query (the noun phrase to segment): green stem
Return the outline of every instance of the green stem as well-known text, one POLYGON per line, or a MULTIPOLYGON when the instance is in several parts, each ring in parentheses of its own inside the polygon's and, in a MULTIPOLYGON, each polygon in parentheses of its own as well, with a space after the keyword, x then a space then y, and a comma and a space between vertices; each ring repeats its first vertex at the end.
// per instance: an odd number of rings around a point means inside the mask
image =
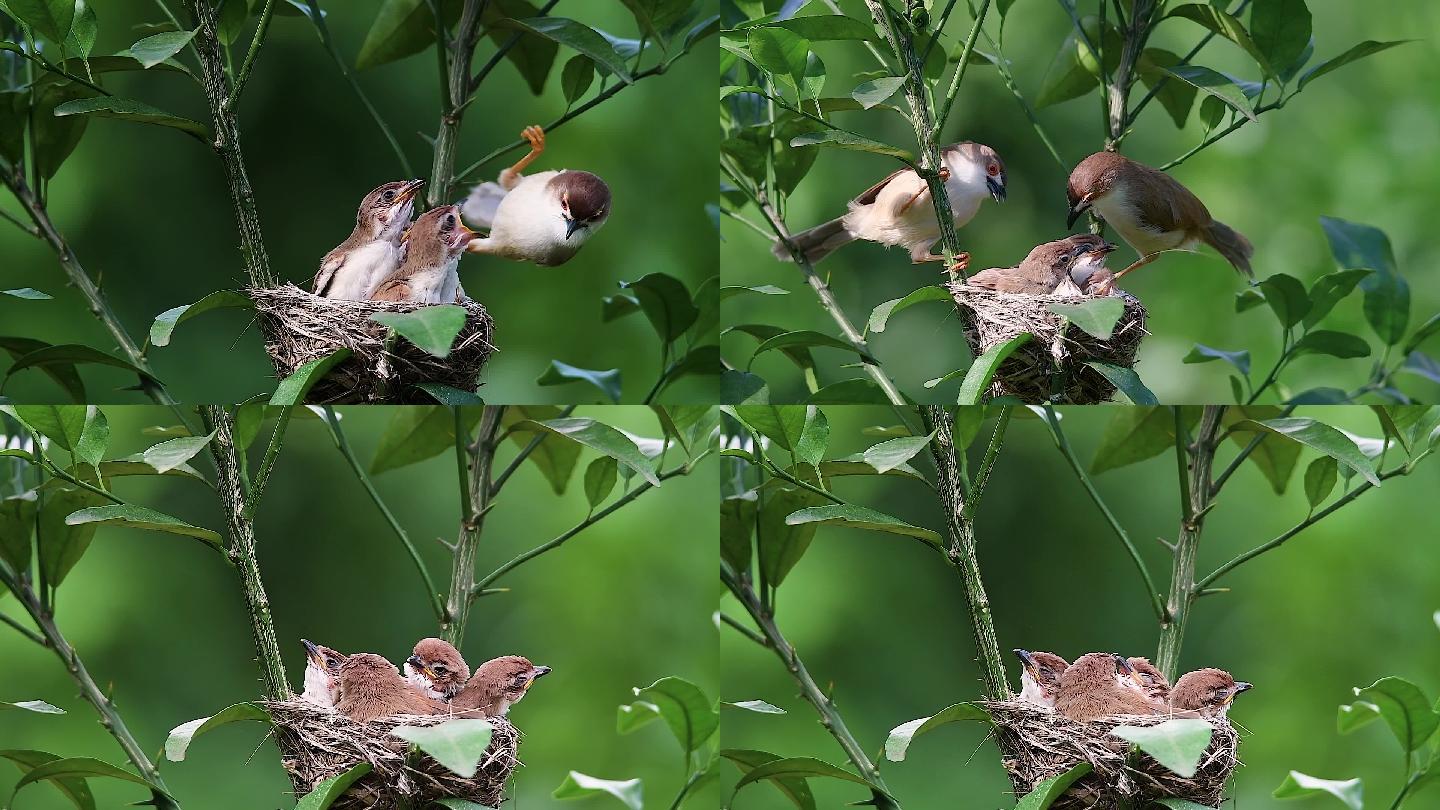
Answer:
POLYGON ((936 120, 933 136, 938 140, 948 119, 984 21, 992 0, 982 0, 981 6, 961 53, 960 61, 936 120))
POLYGON ((256 30, 233 87, 228 98, 228 106, 233 109, 237 102, 248 80, 257 56, 268 30, 276 0, 266 0, 256 30))
MULTIPOLYGON (((452 199, 451 192, 455 180, 454 167, 460 139, 460 132, 467 104, 472 94, 470 70, 475 49, 478 43, 481 17, 486 0, 465 0, 459 22, 456 28, 449 60, 446 105, 437 133, 428 198, 432 207, 442 205, 452 199)), ((442 30, 440 47, 443 52, 444 39, 442 30)))
POLYGON ((455 544, 450 589, 441 626, 444 638, 458 648, 462 645, 471 607, 480 589, 474 582, 476 558, 486 516, 492 505, 492 471, 498 444, 497 438, 505 406, 484 406, 477 439, 469 448, 469 493, 471 521, 462 524, 460 533, 455 544))
MULTIPOLYGON (((1015 406, 1003 405, 1000 410, 996 425, 969 490, 967 505, 969 517, 974 518, 992 473, 1015 406)), ((965 480, 962 474, 961 481, 965 480)))
POLYGON ((283 406, 277 419, 276 425, 250 489, 246 506, 246 515, 252 517, 272 473, 291 418, 294 406, 283 406))
MULTIPOLYGON (((498 495, 501 489, 513 474, 521 467, 524 462, 551 434, 546 431, 538 431, 495 479, 490 489, 490 497, 493 498, 498 495)), ((570 416, 575 410, 577 406, 569 405, 562 410, 557 418, 565 418, 570 416)))
MULTIPOLYGON (((1195 147, 1173 160, 1159 167, 1159 171, 1166 171, 1179 165, 1203 151, 1250 122, 1250 118, 1242 115, 1233 123, 1221 131, 1207 138, 1195 147)), ((1253 111, 1256 118, 1266 112, 1283 107, 1285 102, 1283 99, 1257 108, 1253 111)))

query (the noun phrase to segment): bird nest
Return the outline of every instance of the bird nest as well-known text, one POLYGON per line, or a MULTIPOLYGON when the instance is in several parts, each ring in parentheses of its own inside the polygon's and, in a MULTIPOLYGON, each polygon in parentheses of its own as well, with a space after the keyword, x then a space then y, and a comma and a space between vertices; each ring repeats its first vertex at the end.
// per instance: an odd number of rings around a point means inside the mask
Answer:
POLYGON ((418 384, 435 383, 466 391, 476 391, 484 364, 496 350, 493 344, 494 322, 484 306, 464 296, 457 303, 467 311, 466 322, 447 357, 439 359, 401 337, 388 344, 389 328, 370 319, 376 313, 409 313, 425 307, 416 303, 342 300, 319 297, 289 283, 278 287, 249 289, 247 293, 255 303, 269 355, 281 380, 288 377, 305 364, 331 355, 342 348, 351 352, 311 388, 306 400, 317 403, 399 403, 432 401, 418 384))
POLYGON ((320 783, 367 762, 372 770, 357 780, 331 807, 337 810, 383 810, 400 806, 422 808, 446 798, 464 799, 488 807, 500 807, 508 780, 519 763, 517 751, 520 734, 504 717, 487 718, 493 729, 491 743, 472 778, 464 779, 424 754, 410 754, 408 742, 390 733, 399 726, 434 726, 451 719, 444 716, 400 716, 364 723, 354 722, 343 715, 300 699, 265 703, 275 724, 283 764, 299 797, 309 794, 320 783))
POLYGON ((1238 735, 1226 719, 1212 720, 1212 740, 1192 777, 1184 778, 1142 753, 1131 753, 1130 744, 1109 732, 1119 725, 1154 726, 1170 718, 1163 716, 1122 716, 1083 724, 1021 700, 984 703, 995 723, 1004 763, 1017 795, 1027 795, 1042 781, 1064 773, 1084 761, 1094 770, 1076 781, 1051 807, 1055 810, 1102 810, 1123 806, 1146 807, 1163 798, 1183 799, 1209 808, 1220 805, 1228 781, 1237 764, 1238 735))
POLYGON ((1108 339, 1102 340, 1072 324, 1066 325, 1062 316, 1048 309, 1051 304, 1073 305, 1089 299, 1058 296, 1005 293, 966 285, 958 281, 946 283, 962 320, 967 341, 975 357, 1024 333, 1033 338, 1018 347, 996 370, 989 389, 992 397, 1010 396, 1027 403, 1093 404, 1108 401, 1117 390, 1112 382, 1088 363, 1097 362, 1131 369, 1145 335, 1146 310, 1135 297, 1123 293, 1124 310, 1108 339))

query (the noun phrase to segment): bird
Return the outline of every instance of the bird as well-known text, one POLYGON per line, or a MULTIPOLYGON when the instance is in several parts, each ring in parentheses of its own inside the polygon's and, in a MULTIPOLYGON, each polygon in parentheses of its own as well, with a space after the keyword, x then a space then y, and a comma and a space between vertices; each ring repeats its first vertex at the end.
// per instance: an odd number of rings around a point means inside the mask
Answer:
POLYGON ((1019 699, 1052 710, 1055 706, 1056 692, 1063 674, 1069 667, 1069 663, 1059 656, 1048 652, 1031 652, 1021 649, 1011 650, 1023 663, 1021 677, 1022 691, 1019 699))
POLYGON ((1152 261, 1166 250, 1192 248, 1202 243, 1211 245, 1244 276, 1254 277, 1251 261, 1254 249, 1250 241, 1236 230, 1214 219, 1204 204, 1183 185, 1165 173, 1113 152, 1101 151, 1082 160, 1071 173, 1067 188, 1069 207, 1067 227, 1071 227, 1085 211, 1092 210, 1112 226, 1139 255, 1136 262, 1115 274, 1116 279, 1152 261))
POLYGON ((447 205, 432 209, 421 215, 406 233, 404 262, 376 287, 371 299, 378 301, 393 301, 431 304, 455 302, 459 297, 458 263, 467 243, 476 235, 462 223, 456 205, 447 205))
POLYGON ((566 169, 553 170, 525 176, 521 173, 545 150, 545 134, 541 126, 529 126, 521 134, 532 146, 529 153, 499 175, 498 183, 483 183, 475 187, 461 204, 461 213, 467 221, 490 232, 486 236, 474 239, 467 248, 469 252, 490 255, 547 266, 557 266, 569 261, 608 220, 612 200, 611 189, 601 178, 590 172, 566 169))
POLYGON ((1132 657, 1127 660, 1136 674, 1139 686, 1153 707, 1159 711, 1167 710, 1171 687, 1167 677, 1146 658, 1142 657, 1132 657))
MULTIPOLYGON (((909 250, 913 262, 943 261, 945 257, 933 254, 934 245, 940 240, 940 229, 927 183, 913 169, 905 168, 892 173, 850 202, 848 212, 842 217, 792 235, 789 241, 798 248, 807 262, 814 264, 841 246, 858 239, 890 246, 902 246, 909 250)), ((973 142, 960 142, 942 148, 940 173, 951 206, 955 227, 962 227, 974 219, 986 195, 1001 203, 1006 199, 1006 175, 1003 161, 993 148, 973 142)), ((785 241, 776 239, 771 251, 779 260, 788 261, 794 258, 785 241)), ((954 267, 962 270, 968 261, 968 253, 956 256, 954 267)))
POLYGON ((470 676, 470 669, 457 649, 446 641, 436 638, 426 638, 418 642, 403 667, 407 680, 427 693, 430 697, 448 702, 464 688, 470 676))
POLYGON ((981 271, 965 280, 967 285, 1008 293, 1078 297, 1085 295, 1084 286, 1104 266, 1105 256, 1116 247, 1099 236, 1081 234, 1037 245, 1018 266, 1007 268, 992 268, 981 271))
POLYGON ((307 662, 304 675, 304 691, 300 697, 325 709, 333 710, 339 686, 339 672, 348 657, 326 646, 316 644, 306 639, 300 639, 307 652, 307 662))
POLYGON ((336 709, 351 720, 365 722, 396 715, 427 715, 443 713, 445 705, 434 700, 402 678, 395 666, 381 656, 370 653, 358 653, 350 656, 340 669, 340 685, 336 709))
POLYGON ((1219 669, 1208 668, 1187 673, 1177 681, 1170 693, 1169 706, 1172 713, 1183 715, 1199 716, 1205 719, 1225 718, 1234 699, 1238 695, 1253 688, 1253 684, 1246 682, 1237 682, 1230 673, 1219 669))
POLYGON ((551 672, 551 667, 533 665, 526 657, 515 655, 508 655, 490 660, 477 667, 464 688, 452 698, 450 704, 455 710, 485 717, 504 716, 509 708, 522 699, 536 680, 551 672))
POLYGON ((1113 715, 1153 715, 1156 711, 1139 689, 1138 682, 1133 686, 1122 685, 1122 680, 1135 681, 1134 670, 1123 656, 1110 653, 1088 653, 1075 661, 1061 678, 1056 697, 1056 710, 1071 720, 1086 722, 1113 715))
POLYGON ((356 226, 348 238, 325 256, 312 284, 312 292, 322 297, 350 300, 366 300, 380 283, 401 263, 401 238, 410 222, 416 194, 424 183, 423 179, 386 183, 367 194, 358 209, 356 226))

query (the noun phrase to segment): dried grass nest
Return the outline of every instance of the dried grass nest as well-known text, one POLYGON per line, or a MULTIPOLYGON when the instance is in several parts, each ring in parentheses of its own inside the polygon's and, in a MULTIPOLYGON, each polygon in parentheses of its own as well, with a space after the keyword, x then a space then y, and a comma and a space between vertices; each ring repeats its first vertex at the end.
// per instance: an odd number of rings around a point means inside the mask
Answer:
POLYGON ((283 765, 290 777, 297 796, 307 795, 321 782, 345 772, 364 761, 371 765, 372 771, 359 779, 331 807, 337 810, 386 810, 407 799, 412 807, 421 808, 441 799, 460 798, 488 807, 499 807, 504 798, 505 786, 519 762, 517 755, 520 732, 503 717, 488 718, 494 729, 490 746, 473 779, 464 779, 423 754, 407 759, 408 743, 390 733, 397 726, 433 726, 450 719, 443 716, 400 716, 361 724, 302 699, 264 703, 274 722, 283 765))
POLYGON ((1087 299, 999 292, 966 285, 959 280, 946 283, 961 317, 967 341, 975 357, 1022 334, 1029 333, 1034 338, 1017 348, 997 369, 989 389, 992 397, 1013 396, 1027 403, 1095 404, 1110 400, 1117 388, 1086 362, 1095 361, 1128 368, 1134 367, 1140 344, 1145 337, 1146 310, 1138 299, 1120 292, 1125 308, 1109 340, 1101 340, 1073 325, 1061 332, 1062 317, 1047 308, 1052 304, 1074 304, 1087 299))
POLYGON ((416 384, 435 383, 466 391, 475 391, 484 365, 496 350, 493 344, 494 322, 484 306, 464 296, 457 303, 467 310, 467 319, 449 356, 441 360, 401 338, 394 343, 392 353, 385 350, 387 328, 369 318, 378 312, 410 313, 426 305, 412 303, 342 300, 319 297, 290 283, 278 287, 252 288, 246 291, 257 307, 268 353, 281 380, 289 376, 302 365, 345 348, 352 352, 311 389, 306 400, 316 403, 397 403, 434 401, 416 384))
POLYGON ((1238 734, 1226 719, 1210 720, 1214 730, 1210 747, 1205 752, 1193 778, 1182 777, 1143 754, 1129 756, 1129 743, 1108 733, 1118 725, 1154 726, 1170 718, 1162 716, 1124 716, 1086 723, 1075 722, 1058 713, 1018 700, 984 702, 994 721, 1004 764, 1018 796, 1026 795, 1040 782, 1066 772, 1081 762, 1089 762, 1094 770, 1074 783, 1051 807, 1055 810, 1105 809, 1118 807, 1124 799, 1139 807, 1149 807, 1151 802, 1167 798, 1183 799, 1208 807, 1220 806, 1229 779, 1237 765, 1238 734))

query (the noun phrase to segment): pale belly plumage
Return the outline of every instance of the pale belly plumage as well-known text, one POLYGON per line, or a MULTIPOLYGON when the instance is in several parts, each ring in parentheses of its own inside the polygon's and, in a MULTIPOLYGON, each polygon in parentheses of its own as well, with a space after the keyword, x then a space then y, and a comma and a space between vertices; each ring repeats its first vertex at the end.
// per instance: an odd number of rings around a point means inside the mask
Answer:
POLYGON ((336 273, 331 283, 328 297, 346 300, 367 300, 382 281, 398 267, 399 251, 395 244, 384 240, 376 240, 353 250, 336 273))
POLYGON ((1135 209, 1124 196, 1113 192, 1096 200, 1093 206, 1096 213, 1110 225, 1123 240, 1143 256, 1166 250, 1193 247, 1193 242, 1183 230, 1168 231, 1145 226, 1135 209))

